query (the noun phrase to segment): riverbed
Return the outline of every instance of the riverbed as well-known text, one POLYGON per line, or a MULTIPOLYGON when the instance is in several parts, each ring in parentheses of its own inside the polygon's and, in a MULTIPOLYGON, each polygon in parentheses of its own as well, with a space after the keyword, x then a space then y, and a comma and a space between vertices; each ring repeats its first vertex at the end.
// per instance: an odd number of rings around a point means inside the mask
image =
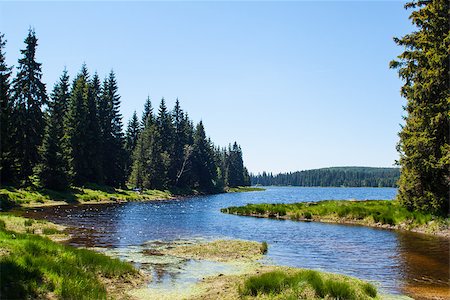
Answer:
MULTIPOLYGON (((289 203, 305 201, 317 201, 330 199, 357 200, 393 199, 398 191, 393 188, 315 188, 293 187, 268 187, 264 192, 231 193, 154 202, 135 202, 116 204, 49 207, 28 210, 26 216, 46 219, 59 224, 68 225, 73 238, 68 242, 74 246, 93 247, 116 253, 123 258, 144 248, 173 243, 220 239, 226 238, 265 241, 269 244, 269 251, 263 263, 314 269, 354 276, 374 283, 382 293, 411 295, 416 298, 432 296, 449 297, 449 240, 427 235, 356 226, 307 222, 299 222, 243 217, 221 213, 219 208, 244 205, 248 203, 289 203)), ((214 268, 221 270, 221 265, 208 265, 197 262, 159 262, 156 255, 143 265, 157 278, 148 287, 166 289, 193 283, 214 268)))

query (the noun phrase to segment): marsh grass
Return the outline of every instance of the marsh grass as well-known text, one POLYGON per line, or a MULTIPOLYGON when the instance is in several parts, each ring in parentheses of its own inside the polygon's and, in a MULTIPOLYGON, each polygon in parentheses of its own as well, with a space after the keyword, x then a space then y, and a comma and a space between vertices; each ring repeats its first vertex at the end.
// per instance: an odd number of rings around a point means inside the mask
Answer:
POLYGON ((116 278, 137 272, 131 265, 86 249, 78 249, 53 242, 47 238, 31 234, 12 232, 0 227, 0 246, 7 251, 8 255, 0 257, 0 293, 4 299, 19 299, 42 298, 51 293, 62 299, 106 299, 107 295, 105 285, 101 282, 100 277, 111 278, 116 278))
POLYGON ((355 221, 362 224, 385 224, 393 226, 400 224, 408 229, 412 229, 420 226, 429 224, 432 221, 444 225, 448 222, 443 218, 420 212, 410 212, 396 201, 380 200, 354 201, 342 200, 328 200, 330 201, 308 202, 304 202, 289 204, 249 204, 245 206, 224 208, 220 211, 227 213, 242 215, 258 215, 272 217, 277 217, 286 215, 292 220, 314 220, 337 221, 355 221))
POLYGON ((243 285, 239 287, 239 292, 242 297, 249 296, 254 297, 264 295, 269 299, 273 298, 280 299, 320 299, 324 298, 341 299, 371 299, 376 298, 377 294, 376 288, 372 285, 355 278, 339 275, 319 272, 311 270, 295 270, 290 271, 280 270, 273 271, 250 277, 244 281, 243 285))

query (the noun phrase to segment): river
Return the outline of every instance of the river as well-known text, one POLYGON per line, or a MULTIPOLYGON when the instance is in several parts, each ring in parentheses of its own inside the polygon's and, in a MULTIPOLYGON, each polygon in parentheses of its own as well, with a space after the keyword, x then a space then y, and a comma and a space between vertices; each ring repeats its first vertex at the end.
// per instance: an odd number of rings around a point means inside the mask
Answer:
MULTIPOLYGON (((305 222, 284 221, 231 215, 221 213, 220 208, 243 205, 250 203, 286 203, 332 199, 393 199, 398 191, 393 188, 317 188, 295 187, 268 187, 264 192, 231 193, 187 198, 176 200, 149 202, 134 202, 118 204, 50 207, 29 210, 26 215, 38 218, 44 218, 54 222, 70 226, 73 237, 69 243, 76 246, 99 247, 118 250, 125 249, 137 249, 150 241, 166 242, 184 240, 228 238, 267 241, 269 245, 269 252, 263 262, 267 263, 314 269, 350 275, 373 282, 384 293, 410 295, 417 298, 433 295, 448 296, 449 284, 449 240, 426 235, 358 226, 305 222)), ((160 280, 167 286, 177 281, 176 275, 162 271, 163 277, 169 280, 160 280)), ((192 264, 181 266, 187 273, 192 264)))

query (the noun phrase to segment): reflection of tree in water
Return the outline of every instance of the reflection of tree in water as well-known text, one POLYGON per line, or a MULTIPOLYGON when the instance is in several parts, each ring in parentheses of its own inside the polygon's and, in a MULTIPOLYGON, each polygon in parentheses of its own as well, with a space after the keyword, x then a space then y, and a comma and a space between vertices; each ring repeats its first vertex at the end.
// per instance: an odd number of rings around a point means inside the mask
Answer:
POLYGON ((450 299, 449 266, 449 251, 450 243, 449 239, 441 238, 419 234, 399 232, 397 235, 399 243, 398 253, 402 263, 400 267, 403 281, 403 291, 407 294, 413 296, 418 299, 437 299, 441 298, 450 299))

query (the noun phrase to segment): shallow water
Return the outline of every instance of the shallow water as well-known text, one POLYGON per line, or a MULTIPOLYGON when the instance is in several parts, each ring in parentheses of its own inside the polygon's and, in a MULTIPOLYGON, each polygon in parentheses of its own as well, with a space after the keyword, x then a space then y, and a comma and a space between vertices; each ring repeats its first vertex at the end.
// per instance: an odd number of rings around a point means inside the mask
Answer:
MULTIPOLYGON (((313 188, 291 187, 270 187, 264 192, 235 193, 189 198, 179 200, 101 205, 67 206, 37 209, 27 212, 30 216, 45 218, 54 222, 72 226, 73 238, 70 243, 76 246, 97 247, 106 247, 116 249, 129 249, 145 247, 147 241, 169 241, 201 239, 234 238, 269 242, 269 252, 264 261, 268 263, 315 269, 355 276, 375 283, 383 293, 405 293, 416 297, 422 295, 438 295, 448 298, 449 282, 449 240, 418 234, 355 226, 304 222, 285 221, 237 216, 220 213, 220 208, 255 203, 286 203, 332 199, 394 199, 397 189, 389 188, 313 188)), ((185 275, 193 268, 214 268, 210 266, 196 265, 196 261, 182 264, 148 264, 153 272, 161 272, 161 288, 177 283, 177 277, 171 268, 175 266, 185 275)), ((189 274, 179 278, 188 278, 189 274)), ((192 282, 197 279, 193 275, 192 282)))

